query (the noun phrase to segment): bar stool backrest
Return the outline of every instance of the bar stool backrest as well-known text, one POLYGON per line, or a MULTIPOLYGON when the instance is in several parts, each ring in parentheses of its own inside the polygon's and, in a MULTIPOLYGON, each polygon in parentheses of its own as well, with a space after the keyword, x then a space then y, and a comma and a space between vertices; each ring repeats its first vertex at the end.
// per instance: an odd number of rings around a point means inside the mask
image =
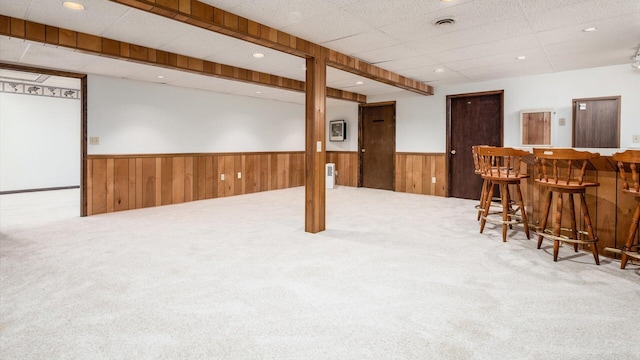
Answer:
POLYGON ((623 181, 623 190, 629 191, 640 192, 640 182, 639 178, 640 162, 640 150, 627 150, 623 152, 614 154, 611 158, 618 163, 617 164, 620 171, 620 177, 623 181), (627 171, 631 172, 631 179, 627 179, 627 171))
POLYGON ((518 177, 522 176, 521 171, 522 158, 531 155, 528 151, 505 147, 479 146, 478 149, 478 161, 483 175, 493 177, 505 177, 503 178, 518 177))
POLYGON ((584 182, 587 165, 589 160, 599 158, 601 154, 584 151, 579 151, 572 149, 544 148, 534 148, 533 152, 535 159, 535 166, 538 179, 545 182, 566 185, 570 185, 574 183, 581 186, 584 182))
POLYGON ((475 174, 482 174, 482 170, 480 164, 478 149, 482 146, 484 145, 475 145, 473 146, 472 147, 472 153, 474 164, 474 168, 475 174))

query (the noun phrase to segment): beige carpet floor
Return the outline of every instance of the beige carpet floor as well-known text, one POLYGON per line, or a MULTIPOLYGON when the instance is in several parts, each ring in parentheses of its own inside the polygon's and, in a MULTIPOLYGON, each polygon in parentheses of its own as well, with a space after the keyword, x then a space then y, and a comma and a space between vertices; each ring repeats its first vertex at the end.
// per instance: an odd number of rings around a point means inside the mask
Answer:
POLYGON ((640 359, 639 329, 640 267, 636 263, 621 271, 618 261, 602 258, 602 266, 596 266, 590 253, 575 253, 567 246, 560 248, 560 261, 553 263, 550 242, 540 250, 518 230, 510 231, 508 243, 502 243, 500 231, 491 225, 479 235, 473 201, 343 187, 327 191, 327 231, 314 235, 303 232, 304 188, 298 188, 79 218, 77 190, 0 196, 0 359, 640 359))

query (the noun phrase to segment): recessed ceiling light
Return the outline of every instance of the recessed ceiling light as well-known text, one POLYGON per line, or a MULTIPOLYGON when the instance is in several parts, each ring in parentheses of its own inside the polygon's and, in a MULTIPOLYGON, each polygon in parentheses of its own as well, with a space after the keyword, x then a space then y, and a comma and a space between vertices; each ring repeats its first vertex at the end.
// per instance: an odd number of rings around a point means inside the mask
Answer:
POLYGON ((163 79, 166 77, 162 75, 158 75, 157 78, 159 79, 163 79))
POLYGON ((262 53, 254 53, 253 56, 255 58, 263 58, 264 56, 264 54, 262 53))
POLYGON ((452 0, 439 0, 442 2, 450 2, 454 0, 452 0))
POLYGON ((62 2, 62 4, 67 8, 74 10, 83 10, 86 8, 81 4, 77 3, 68 1, 62 2))
POLYGON ((256 94, 261 94, 261 91, 256 91, 256 94))
POLYGON ((592 32, 597 30, 597 28, 595 27, 588 27, 590 28, 586 28, 581 31, 585 32, 592 32))
POLYGON ((355 84, 358 85, 362 85, 365 83, 362 81, 356 81, 355 84))
POLYGON ((526 59, 526 56, 518 56, 517 55, 516 60, 522 60, 526 59))
POLYGON ((434 72, 439 73, 445 72, 445 69, 441 68, 437 68, 439 69, 435 69, 434 72))

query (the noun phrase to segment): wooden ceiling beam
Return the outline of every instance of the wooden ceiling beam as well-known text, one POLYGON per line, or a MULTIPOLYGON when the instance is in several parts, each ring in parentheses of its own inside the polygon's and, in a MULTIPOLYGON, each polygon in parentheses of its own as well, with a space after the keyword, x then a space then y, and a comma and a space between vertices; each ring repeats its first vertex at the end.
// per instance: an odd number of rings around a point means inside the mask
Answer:
MULTIPOLYGON (((0 35, 69 48, 76 51, 170 69, 194 73, 202 75, 266 86, 299 92, 305 92, 305 82, 238 67, 213 62, 178 54, 155 49, 70 30, 37 23, 21 19, 0 15, 0 35)), ((366 103, 366 95, 335 89, 327 88, 327 96, 336 99, 362 103, 366 103)))
POLYGON ((305 58, 317 56, 321 51, 328 54, 327 65, 333 67, 377 81, 423 95, 433 95, 433 88, 429 85, 423 83, 375 66, 359 59, 334 51, 300 38, 234 14, 194 0, 109 0, 111 1, 176 20, 239 39, 305 58))

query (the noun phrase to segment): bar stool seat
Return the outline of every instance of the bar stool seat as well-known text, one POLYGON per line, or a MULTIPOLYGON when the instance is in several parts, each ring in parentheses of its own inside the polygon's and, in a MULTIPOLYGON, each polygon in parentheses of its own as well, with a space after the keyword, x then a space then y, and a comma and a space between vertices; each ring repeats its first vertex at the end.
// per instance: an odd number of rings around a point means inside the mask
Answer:
POLYGON ((522 157, 529 156, 529 152, 517 149, 509 148, 486 146, 481 146, 477 149, 480 167, 482 171, 481 175, 487 184, 488 191, 484 199, 484 209, 481 216, 480 233, 483 233, 487 221, 502 225, 502 234, 503 242, 506 242, 507 232, 507 227, 511 228, 513 224, 522 223, 524 226, 524 230, 527 238, 530 238, 529 230, 525 206, 520 186, 522 180, 529 176, 521 172, 522 157), (500 195, 502 206, 501 212, 490 213, 490 208, 494 194, 495 185, 500 188, 500 195), (515 187, 518 198, 515 209, 513 208, 509 189, 509 185, 515 187), (502 213, 501 219, 496 219, 494 215, 502 213))
POLYGON ((560 243, 572 243, 577 253, 579 244, 590 244, 596 264, 599 265, 599 256, 596 244, 598 239, 594 232, 585 197, 586 189, 590 187, 597 187, 600 183, 585 181, 585 174, 588 161, 599 157, 599 153, 581 152, 573 149, 533 148, 537 177, 534 182, 550 190, 547 193, 539 230, 537 231, 538 237, 538 244, 536 248, 540 249, 543 239, 547 238, 554 242, 554 263, 558 258, 560 243), (564 194, 568 194, 571 228, 562 228, 563 202, 564 194), (574 194, 578 194, 580 199, 580 207, 586 231, 578 230, 577 226, 574 194), (546 229, 551 206, 552 198, 556 192, 556 213, 553 229, 546 229), (562 235, 563 230, 569 232, 571 236, 562 235))
POLYGON ((626 151, 614 154, 612 158, 617 164, 622 182, 623 186, 623 194, 633 196, 637 203, 627 237, 625 244, 621 249, 606 248, 605 250, 615 253, 621 254, 621 269, 625 269, 629 258, 640 259, 640 246, 636 236, 640 219, 640 150, 626 150, 626 151), (627 178, 627 172, 631 173, 631 179, 627 178))

